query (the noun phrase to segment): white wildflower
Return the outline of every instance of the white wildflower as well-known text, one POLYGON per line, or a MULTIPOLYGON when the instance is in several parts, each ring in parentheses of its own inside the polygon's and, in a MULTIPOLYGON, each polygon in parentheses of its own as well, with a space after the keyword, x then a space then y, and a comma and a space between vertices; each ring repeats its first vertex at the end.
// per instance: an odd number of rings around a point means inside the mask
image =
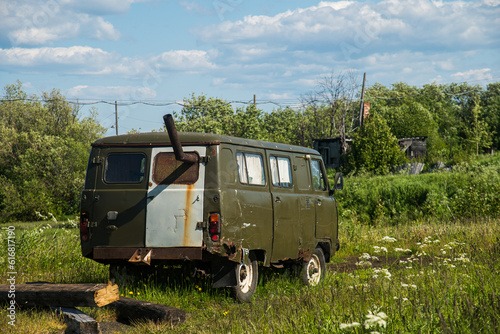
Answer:
POLYGON ((371 256, 367 253, 362 253, 364 254, 360 256, 359 259, 362 260, 370 260, 371 258, 371 256))
POLYGON ((386 247, 373 246, 375 254, 376 253, 384 252, 387 253, 388 251, 386 247))
POLYGON ((362 266, 367 266, 371 267, 372 265, 372 263, 368 261, 358 261, 360 262, 356 262, 355 265, 357 266, 364 267, 362 266))
POLYGON ((373 269, 374 274, 373 277, 374 278, 380 277, 379 276, 379 274, 382 275, 383 278, 387 278, 387 279, 391 280, 391 274, 388 270, 388 269, 383 268, 385 269, 373 269))
POLYGON ((461 257, 455 258, 454 257, 454 261, 466 262, 470 262, 470 259, 466 257, 467 254, 465 253, 463 253, 459 255, 461 257))
POLYGON ((361 326, 361 324, 357 322, 352 322, 354 323, 347 324, 341 323, 339 327, 341 330, 350 328, 357 327, 361 326))
POLYGON ((396 242, 397 240, 395 238, 387 236, 384 236, 381 240, 381 241, 390 242, 396 242))
POLYGON ((369 311, 369 314, 365 316, 367 318, 364 323, 365 330, 373 327, 378 326, 385 328, 386 327, 386 323, 387 315, 383 312, 379 312, 376 314, 372 313, 372 311, 369 311))

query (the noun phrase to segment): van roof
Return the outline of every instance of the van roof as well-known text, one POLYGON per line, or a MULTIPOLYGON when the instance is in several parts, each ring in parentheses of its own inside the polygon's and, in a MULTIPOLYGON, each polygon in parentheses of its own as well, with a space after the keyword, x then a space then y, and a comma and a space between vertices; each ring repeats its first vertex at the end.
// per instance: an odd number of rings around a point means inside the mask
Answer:
MULTIPOLYGON (((234 137, 224 135, 190 132, 178 132, 179 138, 183 146, 204 145, 217 145, 223 143, 252 147, 286 151, 291 151, 309 154, 320 155, 317 151, 310 148, 292 145, 264 141, 234 137)), ((167 132, 153 132, 147 133, 129 134, 107 137, 96 140, 92 145, 94 147, 131 146, 170 146, 171 143, 167 132)))

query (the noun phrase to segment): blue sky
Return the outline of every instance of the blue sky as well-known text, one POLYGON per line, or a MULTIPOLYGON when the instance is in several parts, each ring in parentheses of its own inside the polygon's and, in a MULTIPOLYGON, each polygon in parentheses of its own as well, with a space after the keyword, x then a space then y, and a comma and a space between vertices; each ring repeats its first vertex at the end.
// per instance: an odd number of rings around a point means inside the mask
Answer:
MULTIPOLYGON (((162 114, 180 109, 179 103, 194 92, 231 101, 252 101, 255 93, 260 107, 267 111, 278 105, 296 107, 302 95, 315 90, 319 81, 325 75, 351 70, 367 74, 367 86, 377 82, 387 85, 398 82, 419 86, 430 83, 466 82, 483 86, 500 80, 500 0, 464 1, 391 0, 379 1, 211 0, 207 1, 183 0, 86 0, 0 0, 0 83, 2 87, 20 80, 29 94, 37 94, 57 88, 70 100, 83 102, 108 101, 130 102, 142 101, 163 106, 152 106, 140 104, 118 106, 120 134, 133 129, 148 131, 162 127, 162 114)), ((102 124, 110 128, 108 135, 114 135, 114 105, 95 104, 102 124)), ((83 106, 81 114, 86 115, 89 106, 83 106)))

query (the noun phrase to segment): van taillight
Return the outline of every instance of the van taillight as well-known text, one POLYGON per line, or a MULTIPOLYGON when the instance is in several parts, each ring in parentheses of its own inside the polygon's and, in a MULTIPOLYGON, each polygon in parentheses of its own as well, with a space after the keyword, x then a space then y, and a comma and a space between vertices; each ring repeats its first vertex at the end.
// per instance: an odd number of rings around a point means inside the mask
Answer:
POLYGON ((89 225, 89 221, 88 217, 86 213, 81 213, 80 220, 80 234, 83 241, 89 240, 88 239, 89 225))
POLYGON ((209 220, 209 233, 212 240, 213 241, 219 241, 219 236, 221 231, 220 226, 220 215, 216 213, 210 215, 209 220))

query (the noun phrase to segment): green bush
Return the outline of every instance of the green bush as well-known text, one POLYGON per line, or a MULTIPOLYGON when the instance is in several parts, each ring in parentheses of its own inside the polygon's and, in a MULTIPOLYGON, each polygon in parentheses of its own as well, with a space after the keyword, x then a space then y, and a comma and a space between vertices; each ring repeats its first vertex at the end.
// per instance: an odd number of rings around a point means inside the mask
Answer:
POLYGON ((83 186, 87 161, 90 149, 90 144, 104 133, 104 128, 99 125, 94 114, 86 118, 79 118, 78 107, 72 106, 57 90, 43 94, 43 99, 34 96, 29 98, 22 90, 21 82, 7 86, 5 90, 5 100, 0 101, 0 221, 27 220, 36 220, 35 211, 46 213, 51 212, 57 215, 74 214, 78 207, 78 199, 83 186))
POLYGON ((468 218, 500 217, 500 155, 481 157, 469 163, 464 163, 454 166, 450 172, 440 172, 417 175, 357 176, 345 177, 344 190, 336 193, 342 219, 352 220, 374 225, 382 223, 395 224, 412 221, 437 219, 450 220, 468 218))

